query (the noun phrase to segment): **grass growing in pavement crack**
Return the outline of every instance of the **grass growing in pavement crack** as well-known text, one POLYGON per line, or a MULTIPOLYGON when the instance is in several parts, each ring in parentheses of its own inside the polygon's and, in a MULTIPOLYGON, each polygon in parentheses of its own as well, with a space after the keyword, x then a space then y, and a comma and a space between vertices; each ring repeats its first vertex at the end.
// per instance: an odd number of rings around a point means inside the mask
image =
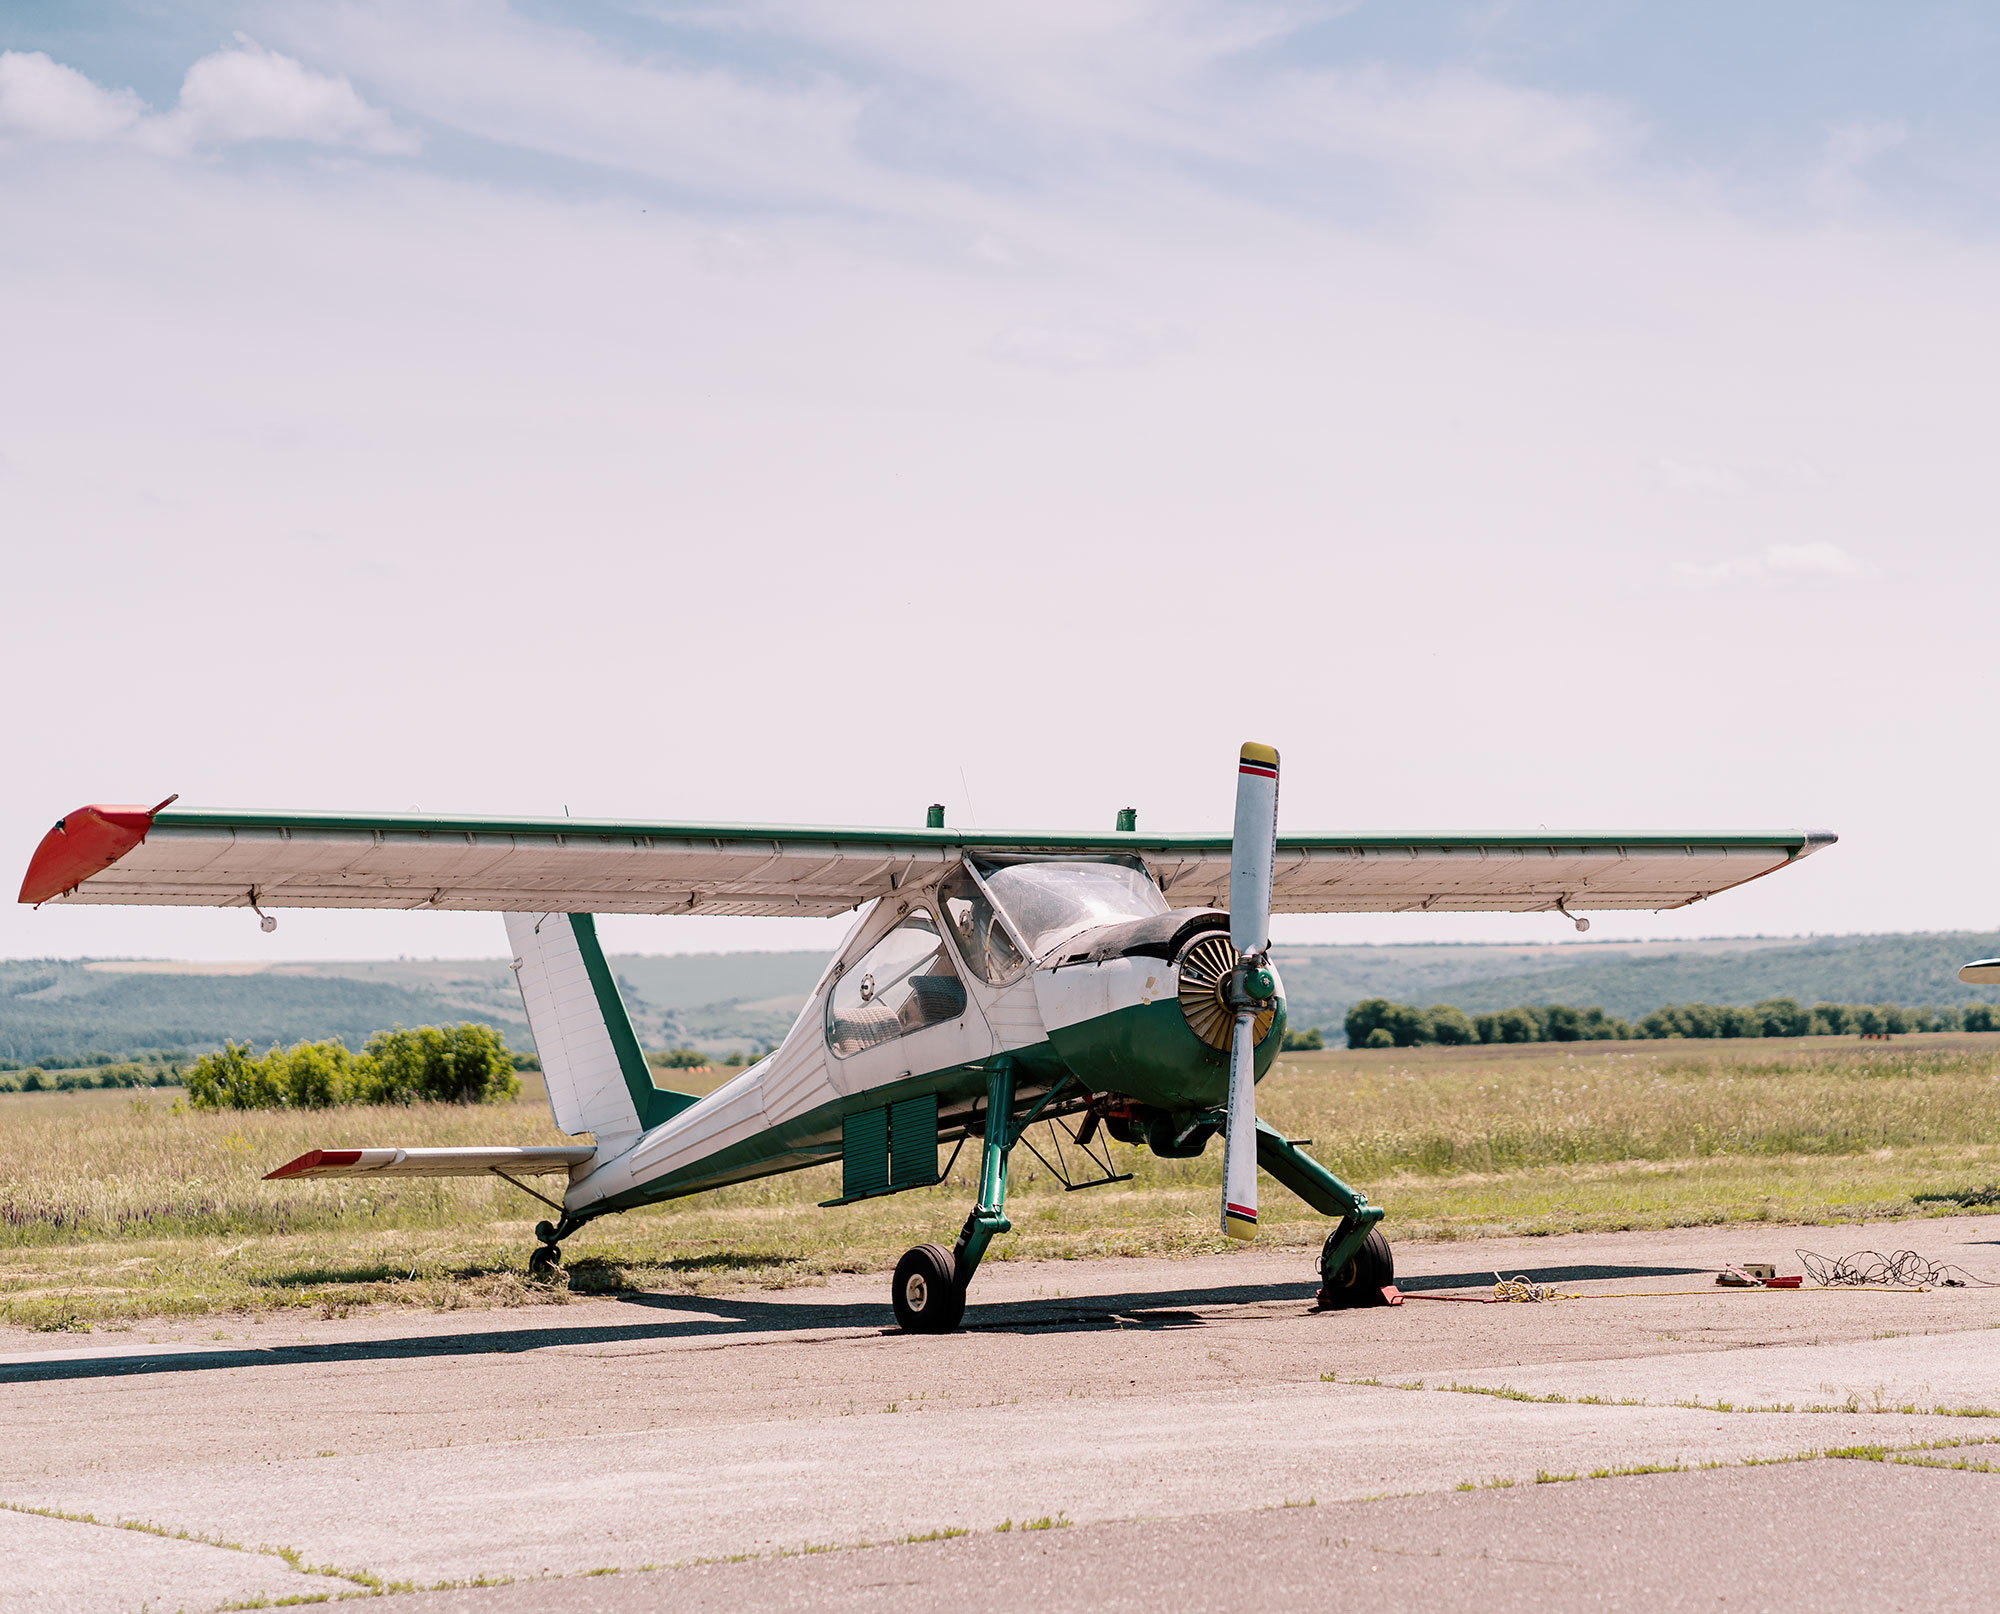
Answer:
POLYGON ((178 1540, 250 1555, 276 1557, 297 1573, 341 1579, 365 1588, 371 1596, 392 1588, 371 1572, 309 1564, 295 1548, 262 1544, 252 1547, 214 1535, 167 1527, 136 1519, 102 1520, 93 1515, 0 1500, 0 1509, 22 1514, 145 1534, 168 1540, 178 1540))
MULTIPOLYGON (((1805 1414, 1884 1414, 1964 1418, 2000 1418, 2000 1411, 1981 1406, 1951 1407, 1940 1404, 1925 1406, 1914 1402, 1890 1403, 1879 1388, 1868 1401, 1855 1391, 1840 1403, 1810 1404, 1781 1403, 1741 1404, 1726 1400, 1704 1401, 1691 1397, 1658 1404, 1639 1397, 1572 1396, 1557 1392, 1537 1394, 1505 1386, 1481 1386, 1453 1382, 1446 1385, 1428 1387, 1438 1392, 1477 1395, 1531 1404, 1561 1404, 1632 1407, 1665 1407, 1721 1413, 1805 1414)), ((1391 1387, 1408 1390, 1425 1390, 1423 1381, 1408 1381, 1391 1387)))

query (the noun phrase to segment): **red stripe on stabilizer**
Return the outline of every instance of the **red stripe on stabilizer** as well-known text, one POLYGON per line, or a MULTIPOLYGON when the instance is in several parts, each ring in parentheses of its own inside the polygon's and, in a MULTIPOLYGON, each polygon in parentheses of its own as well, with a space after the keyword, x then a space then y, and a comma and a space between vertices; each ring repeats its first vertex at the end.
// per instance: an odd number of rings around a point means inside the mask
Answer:
POLYGON ((1249 1209, 1230 1203, 1225 1203, 1226 1214, 1254 1223, 1257 1219, 1257 1212, 1253 1209, 1249 1209))
POLYGON ((279 1179, 306 1174, 318 1168, 352 1166, 360 1160, 362 1151, 358 1149, 338 1150, 314 1149, 265 1175, 265 1180, 279 1179))
POLYGON ((30 861, 18 899, 23 904, 37 904, 64 893, 112 865, 146 838, 157 808, 99 805, 82 807, 66 815, 42 839, 30 861))
POLYGON ((1239 765, 1239 774, 1250 774, 1262 778, 1277 779, 1278 773, 1276 768, 1265 765, 1244 762, 1239 765))

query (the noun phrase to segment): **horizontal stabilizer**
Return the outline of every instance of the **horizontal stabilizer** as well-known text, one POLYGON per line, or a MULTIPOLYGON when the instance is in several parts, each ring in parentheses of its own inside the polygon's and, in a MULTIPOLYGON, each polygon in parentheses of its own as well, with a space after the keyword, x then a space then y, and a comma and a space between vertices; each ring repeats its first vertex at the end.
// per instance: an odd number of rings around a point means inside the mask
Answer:
POLYGON ((589 1161, 597 1151, 591 1146, 511 1147, 314 1149, 267 1174, 265 1180, 358 1175, 426 1177, 473 1176, 485 1174, 542 1175, 568 1171, 589 1161))

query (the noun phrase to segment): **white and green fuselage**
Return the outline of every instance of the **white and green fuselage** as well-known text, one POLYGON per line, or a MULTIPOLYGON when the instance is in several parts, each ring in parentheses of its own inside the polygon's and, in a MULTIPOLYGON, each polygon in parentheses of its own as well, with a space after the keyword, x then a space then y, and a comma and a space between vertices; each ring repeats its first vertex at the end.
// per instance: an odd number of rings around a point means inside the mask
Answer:
MULTIPOLYGON (((563 1204, 573 1220, 844 1158, 843 1200, 935 1182, 939 1141, 985 1132, 991 1072, 1004 1060, 1018 1113, 1053 1093, 1043 1115, 1097 1106, 1123 1137, 1159 1139, 1168 1152, 1198 1152, 1227 1093, 1228 1052, 1214 1040, 1221 1012, 1210 1008, 1219 974, 1199 967, 1226 945, 1227 915, 1205 909, 1173 911, 1130 861, 969 865, 866 913, 827 968, 785 1039, 768 1055, 703 1099, 656 1089, 586 915, 508 916, 519 976, 560 1126, 597 1135, 597 1154, 575 1170, 563 1204)), ((1285 1025, 1281 996, 1260 1023, 1256 1066, 1261 1076, 1274 1060, 1285 1025)))

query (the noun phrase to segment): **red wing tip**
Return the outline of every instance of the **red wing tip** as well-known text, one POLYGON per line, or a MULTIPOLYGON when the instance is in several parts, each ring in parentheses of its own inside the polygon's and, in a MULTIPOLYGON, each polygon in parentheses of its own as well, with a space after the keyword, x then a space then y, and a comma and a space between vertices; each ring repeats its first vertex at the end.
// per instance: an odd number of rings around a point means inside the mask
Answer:
POLYGON ((321 1168, 352 1166, 361 1159, 360 1149, 336 1150, 313 1149, 266 1174, 263 1180, 273 1180, 304 1175, 321 1168))
POLYGON ((35 905, 67 892, 112 865, 141 842, 151 828, 154 814, 168 803, 151 808, 139 805, 87 805, 65 815, 42 839, 31 858, 18 898, 21 903, 35 905))

